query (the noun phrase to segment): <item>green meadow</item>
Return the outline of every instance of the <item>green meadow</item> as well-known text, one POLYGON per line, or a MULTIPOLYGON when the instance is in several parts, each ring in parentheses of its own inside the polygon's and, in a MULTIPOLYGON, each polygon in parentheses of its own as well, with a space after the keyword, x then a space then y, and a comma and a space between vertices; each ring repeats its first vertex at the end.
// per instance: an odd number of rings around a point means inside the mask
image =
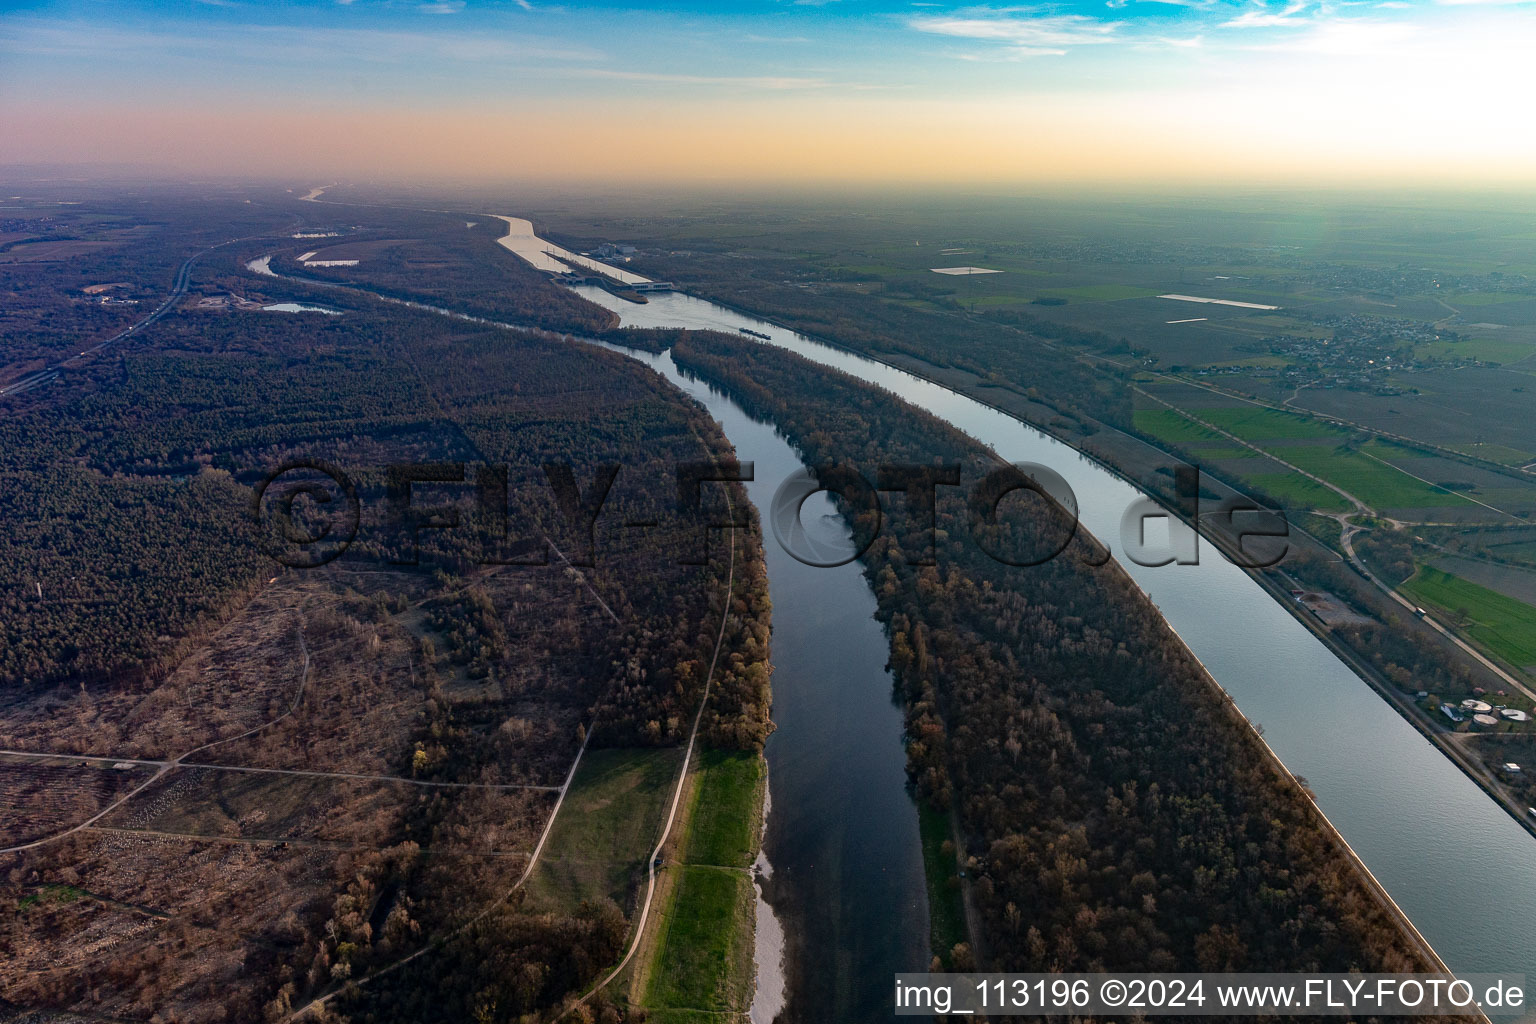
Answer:
POLYGON ((1289 439, 1348 438, 1348 432, 1305 416, 1286 413, 1259 406, 1243 405, 1204 408, 1194 411, 1200 418, 1221 428, 1244 440, 1259 441, 1289 439))
MULTIPOLYGON (((755 890, 748 870, 757 854, 764 781, 764 761, 755 753, 706 750, 698 754, 686 821, 688 831, 679 863, 662 867, 672 875, 669 897, 658 909, 660 924, 643 985, 645 1005, 662 1014, 700 1010, 732 1014, 744 1013, 751 1001, 753 978, 752 940, 754 932, 755 890)), ((652 1014, 652 1020, 675 1019, 652 1014)))
POLYGON ((1348 511, 1353 507, 1339 495, 1313 480, 1293 472, 1244 474, 1243 478, 1292 509, 1315 509, 1321 511, 1348 511))
POLYGON ((1219 434, 1183 415, 1170 409, 1158 408, 1154 409, 1140 409, 1134 412, 1134 421, 1136 428, 1144 433, 1172 443, 1209 442, 1224 444, 1230 443, 1219 434))
POLYGON ((1276 457, 1330 482, 1376 509, 1438 508, 1467 506, 1469 502, 1463 497, 1423 482, 1399 469, 1360 452, 1339 448, 1293 445, 1268 448, 1276 457))
POLYGON ((1511 664, 1520 667, 1536 666, 1536 608, 1447 572, 1429 567, 1421 567, 1416 575, 1402 585, 1402 590, 1421 603, 1435 606, 1459 621, 1465 615, 1465 631, 1475 640, 1511 664))
POLYGON ((678 748, 590 749, 584 756, 539 861, 527 885, 533 905, 573 911, 584 900, 608 898, 625 908, 635 886, 644 882, 646 861, 655 845, 683 752, 678 748))

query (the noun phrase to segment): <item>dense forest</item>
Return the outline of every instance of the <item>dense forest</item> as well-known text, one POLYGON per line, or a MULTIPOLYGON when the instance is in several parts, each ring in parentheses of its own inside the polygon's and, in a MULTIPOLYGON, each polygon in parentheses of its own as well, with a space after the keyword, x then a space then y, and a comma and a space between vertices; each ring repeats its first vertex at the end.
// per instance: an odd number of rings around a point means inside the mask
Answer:
MULTIPOLYGON (((961 856, 982 925, 977 947, 943 951, 946 962, 998 970, 1414 970, 1426 965, 1323 823, 1302 788, 1272 758, 1226 697, 1113 562, 1095 569, 1091 541, 1079 535, 1060 557, 1029 567, 1013 567, 982 553, 964 493, 996 464, 979 446, 941 422, 879 390, 767 346, 722 335, 695 334, 674 347, 676 361, 784 430, 811 465, 852 464, 874 481, 879 465, 961 466, 963 488, 938 486, 934 529, 894 498, 887 506, 887 528, 863 557, 891 641, 892 665, 906 700, 909 774, 923 800, 956 813, 966 844, 961 856)), ((991 550, 1039 552, 1063 535, 1060 510, 1025 491, 979 531, 991 550)))
MULTIPOLYGON (((81 813, 105 807, 133 779, 101 776, 114 756, 177 758, 189 752, 218 764, 342 772, 466 788, 414 789, 387 782, 308 780, 173 767, 103 823, 35 849, 0 855, 0 905, 17 910, 0 939, 0 998, 22 1006, 180 1020, 280 1020, 315 996, 339 993, 325 1012, 340 1019, 434 1019, 507 1021, 547 1011, 616 958, 634 907, 595 902, 566 914, 527 911, 513 886, 553 801, 531 786, 558 785, 581 746, 673 745, 686 737, 724 621, 722 654, 701 728, 716 746, 757 749, 767 735, 769 604, 756 523, 740 487, 709 488, 699 509, 678 507, 676 466, 733 458, 715 423, 653 373, 616 354, 544 334, 456 322, 337 289, 315 289, 242 273, 258 242, 198 262, 186 301, 127 345, 71 368, 52 385, 0 400, 5 532, 0 537, 0 680, 7 691, 0 738, 8 748, 99 755, 104 765, 18 771, 31 807, 42 784, 70 790, 81 813), (296 570, 273 560, 274 532, 253 531, 254 488, 293 458, 330 463, 354 483, 360 507, 355 541, 330 565, 296 570), (728 500, 745 514, 729 594, 721 545, 704 565, 681 558, 728 500), (390 466, 436 466, 444 480, 413 485, 414 520, 393 517, 390 466), (258 303, 318 299, 341 315, 264 313, 258 303), (409 969, 356 983, 419 949, 409 969), (615 465, 598 517, 586 500, 615 465), (241 301, 198 306, 233 292, 241 301)), ((505 293, 576 330, 607 316, 580 301, 571 320, 542 301, 556 288, 535 274, 535 288, 505 293)), ((289 230, 297 217, 266 212, 268 231, 289 230)))
POLYGON ((205 186, 198 189, 160 188, 152 195, 123 196, 120 190, 71 181, 69 190, 78 200, 64 205, 48 202, 17 206, 0 223, 0 281, 6 301, 0 307, 0 385, 120 332, 145 316, 167 296, 182 262, 231 238, 281 232, 302 222, 281 200, 245 202, 245 192, 236 198, 205 186))

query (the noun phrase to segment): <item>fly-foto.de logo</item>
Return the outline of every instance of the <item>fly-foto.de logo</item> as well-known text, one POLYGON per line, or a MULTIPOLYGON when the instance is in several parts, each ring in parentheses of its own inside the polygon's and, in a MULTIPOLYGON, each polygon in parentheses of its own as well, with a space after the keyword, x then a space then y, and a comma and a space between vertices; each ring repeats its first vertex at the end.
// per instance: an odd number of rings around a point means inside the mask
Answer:
MULTIPOLYGON (((563 565, 596 565, 604 531, 667 531, 678 564, 706 564, 710 557, 710 534, 752 525, 749 507, 730 496, 731 485, 753 485, 760 506, 766 506, 769 530, 785 553, 811 567, 835 567, 861 557, 885 530, 900 536, 909 564, 934 565, 939 556, 938 538, 960 532, 990 559, 1018 567, 1036 566, 1066 555, 1100 565, 1111 554, 1082 528, 1078 498, 1061 473, 1034 463, 1007 464, 967 477, 959 464, 884 463, 870 472, 845 462, 802 468, 777 481, 758 481, 751 461, 682 462, 673 466, 667 486, 644 488, 651 502, 613 501, 625 468, 614 462, 583 467, 552 461, 515 481, 508 464, 406 463, 349 472, 325 460, 295 457, 267 472, 254 488, 248 511, 264 551, 288 568, 315 568, 334 560, 361 540, 370 540, 390 564, 418 565, 425 531, 459 532, 470 559, 478 564, 541 566, 551 564, 551 550, 563 565)), ((1243 567, 1264 568, 1280 562, 1288 551, 1289 525, 1283 513, 1240 498, 1204 502, 1197 466, 1175 466, 1173 509, 1140 494, 1113 520, 1118 536, 1096 538, 1118 542, 1122 558, 1146 567, 1200 564, 1201 538, 1193 523, 1219 523, 1228 541, 1221 554, 1243 567)))

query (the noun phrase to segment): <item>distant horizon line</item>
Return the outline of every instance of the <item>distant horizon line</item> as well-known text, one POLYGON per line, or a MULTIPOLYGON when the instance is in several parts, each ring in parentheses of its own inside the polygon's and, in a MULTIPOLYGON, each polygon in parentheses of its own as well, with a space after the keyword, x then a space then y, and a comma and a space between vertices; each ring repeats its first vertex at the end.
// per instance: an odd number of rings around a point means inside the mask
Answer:
POLYGON ((429 173, 358 177, 265 171, 183 170, 155 164, 111 161, 0 161, 0 183, 15 184, 77 181, 84 184, 237 185, 299 190, 320 187, 402 190, 429 188, 518 188, 557 192, 584 189, 665 194, 724 191, 739 195, 745 190, 758 195, 781 193, 843 194, 852 191, 874 194, 959 193, 1005 197, 1023 189, 1027 193, 1183 197, 1214 194, 1287 196, 1324 195, 1358 198, 1462 198, 1524 196, 1536 201, 1536 183, 1481 179, 1459 182, 1417 180, 1406 177, 1372 179, 1367 176, 1320 176, 1312 180, 1248 178, 1236 175, 1221 177, 1074 178, 1045 177, 1008 180, 998 178, 911 179, 822 177, 742 179, 736 175, 646 177, 581 175, 527 176, 474 173, 449 174, 429 173))

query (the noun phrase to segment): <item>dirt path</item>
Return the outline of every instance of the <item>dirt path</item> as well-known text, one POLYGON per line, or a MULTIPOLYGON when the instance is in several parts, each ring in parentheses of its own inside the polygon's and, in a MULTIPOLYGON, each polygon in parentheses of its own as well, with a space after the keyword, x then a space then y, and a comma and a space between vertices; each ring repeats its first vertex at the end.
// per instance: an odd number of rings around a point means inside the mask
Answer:
MULTIPOLYGON (((576 1005, 583 1005, 617 977, 626 967, 637 951, 643 939, 656 888, 656 863, 670 836, 685 785, 703 715, 723 644, 725 630, 730 618, 731 596, 733 592, 736 546, 735 533, 732 529, 727 578, 720 626, 700 702, 693 721, 687 746, 674 789, 668 813, 659 838, 647 864, 647 891, 634 930, 634 937, 625 955, 613 970, 577 1001, 576 1005)), ((731 504, 727 490, 727 504, 731 504)))
POLYGON ((1357 513, 1374 516, 1376 511, 1357 497, 1337 486, 1282 459, 1268 451, 1165 400, 1133 385, 1133 391, 1187 418, 1237 444, 1271 460, 1333 491, 1355 506, 1357 513))
POLYGON ((309 676, 311 661, 303 633, 302 622, 298 621, 296 627, 302 658, 302 665, 299 683, 293 702, 284 714, 253 727, 238 735, 204 744, 186 752, 171 761, 157 762, 160 766, 152 777, 86 820, 64 831, 27 843, 0 849, 0 854, 13 853, 46 845, 90 827, 125 804, 176 769, 182 767, 186 758, 215 746, 253 735, 289 717, 299 707, 309 676))

